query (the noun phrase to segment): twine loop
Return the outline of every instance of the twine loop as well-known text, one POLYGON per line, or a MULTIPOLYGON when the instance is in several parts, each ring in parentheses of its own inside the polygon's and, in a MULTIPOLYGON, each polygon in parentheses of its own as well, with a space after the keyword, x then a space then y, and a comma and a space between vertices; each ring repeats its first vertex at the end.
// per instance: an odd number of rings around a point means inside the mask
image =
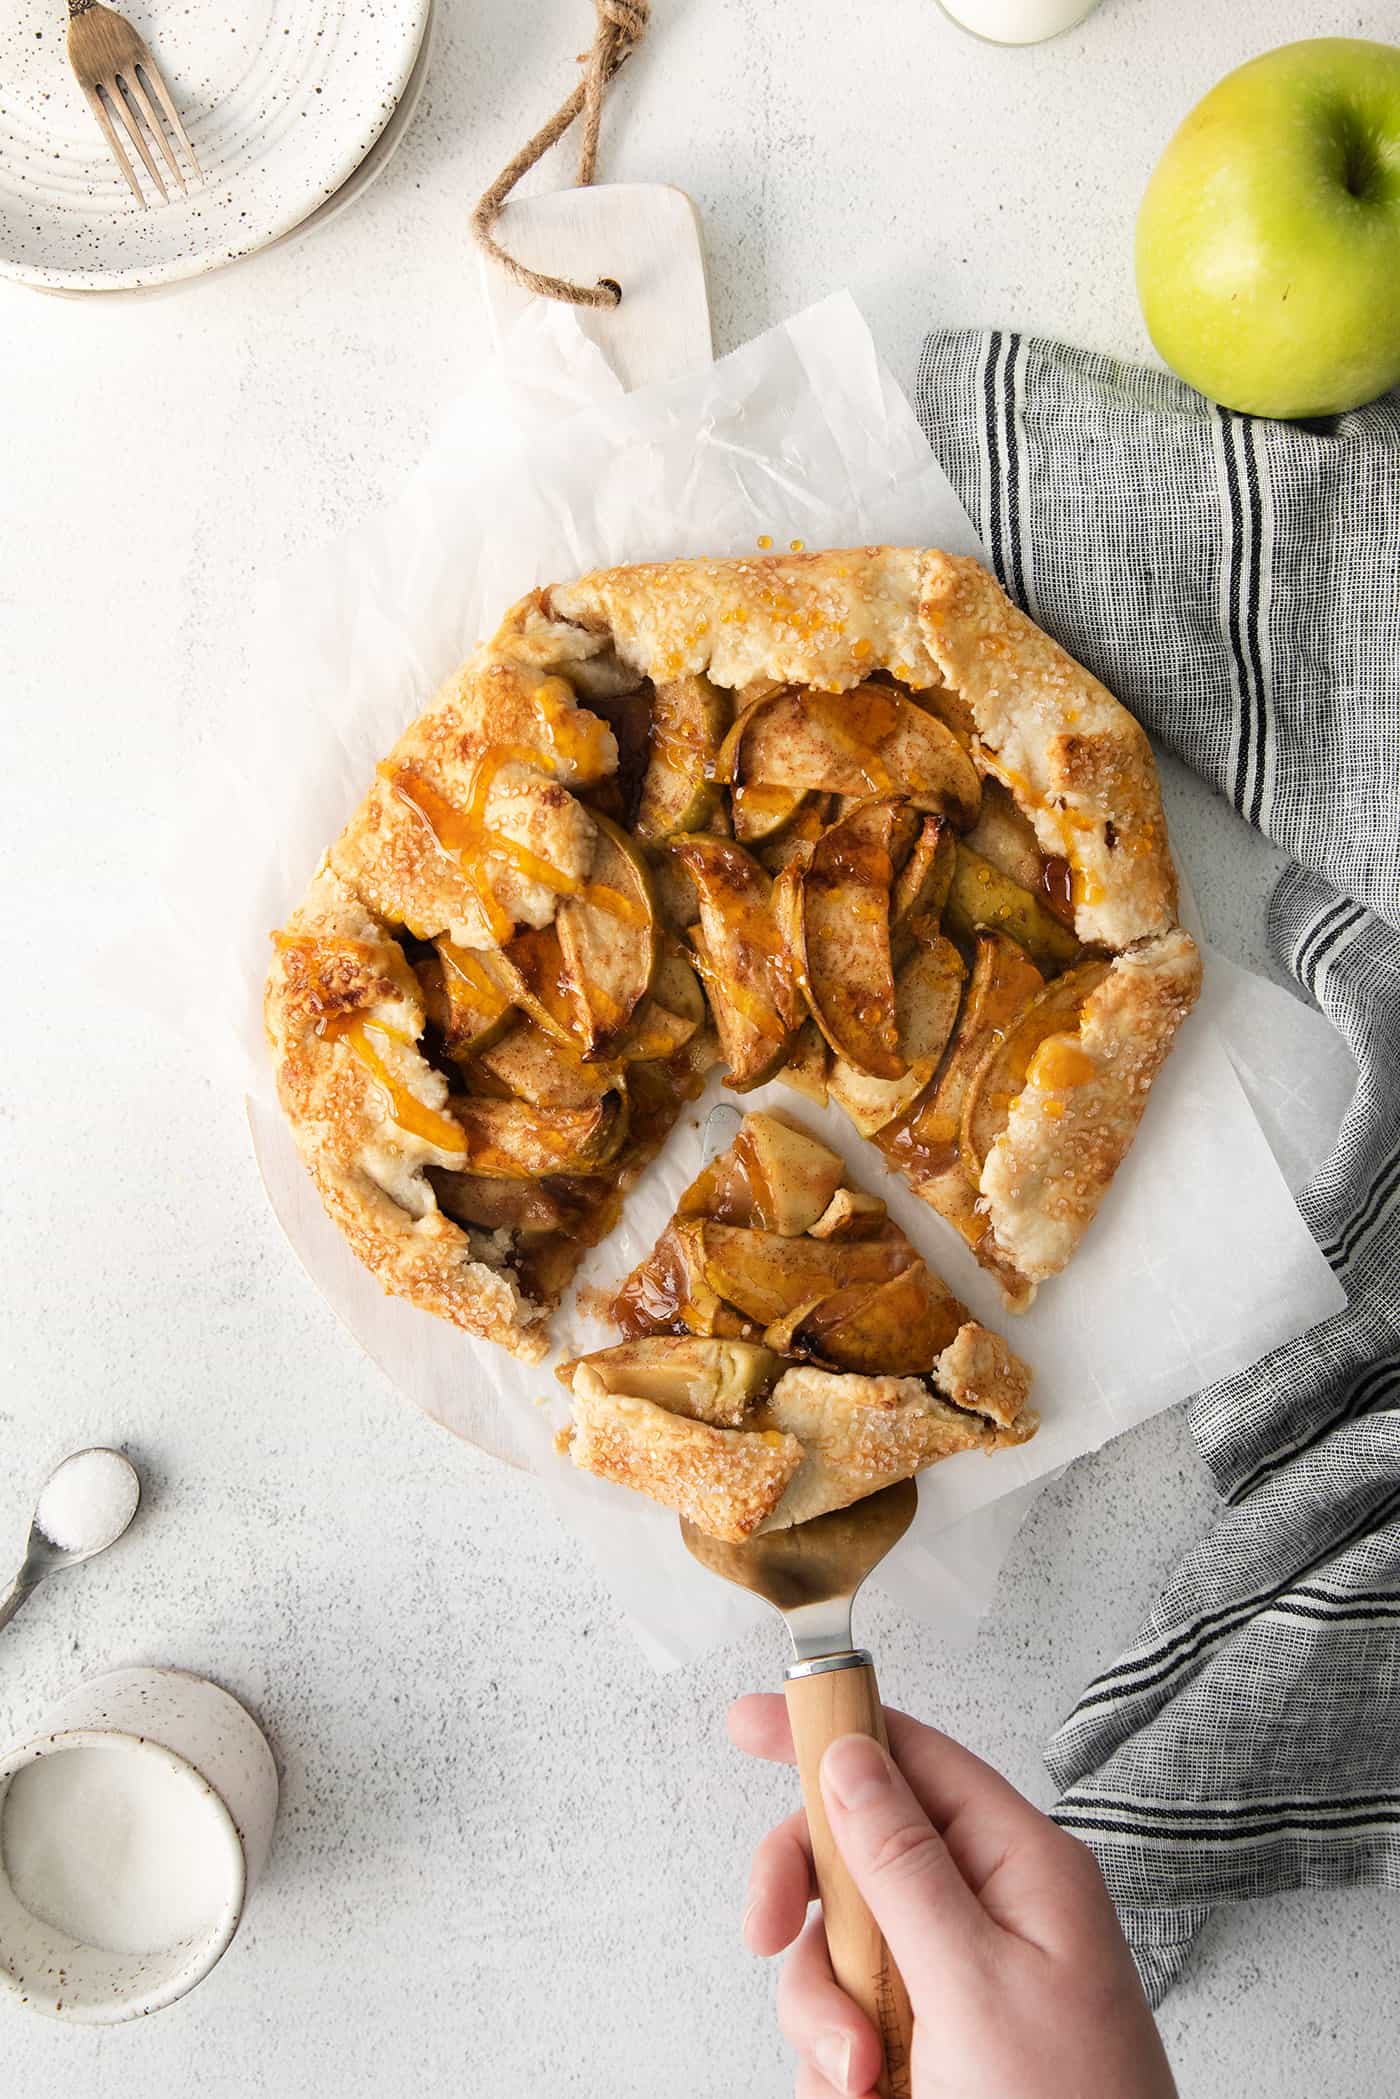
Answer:
POLYGON ((583 113, 583 124, 578 163, 578 186, 588 187, 594 179, 604 90, 642 39, 649 23, 650 0, 595 0, 596 28, 593 45, 580 59, 584 71, 578 84, 556 111, 508 163, 480 199, 472 215, 472 230, 480 248, 526 290, 578 306, 595 308, 616 307, 623 293, 614 279, 603 279, 591 287, 533 270, 506 251, 494 236, 495 221, 513 189, 583 113))

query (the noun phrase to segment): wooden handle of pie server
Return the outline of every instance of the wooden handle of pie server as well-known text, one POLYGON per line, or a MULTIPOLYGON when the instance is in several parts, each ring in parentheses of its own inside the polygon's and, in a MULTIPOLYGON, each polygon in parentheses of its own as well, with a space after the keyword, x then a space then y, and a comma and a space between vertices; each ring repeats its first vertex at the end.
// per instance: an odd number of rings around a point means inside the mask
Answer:
POLYGON ((786 1679, 785 1690, 833 1973, 843 1990, 865 2011, 881 2038, 886 2065, 875 2089, 881 2099, 910 2099, 910 2057, 914 2019, 907 1992, 876 1921, 858 1891, 834 1843, 822 1799, 818 1774, 822 1756, 831 1742, 850 1733, 864 1733, 888 1746, 874 1667, 867 1654, 823 1658, 825 1666, 799 1663, 786 1679))

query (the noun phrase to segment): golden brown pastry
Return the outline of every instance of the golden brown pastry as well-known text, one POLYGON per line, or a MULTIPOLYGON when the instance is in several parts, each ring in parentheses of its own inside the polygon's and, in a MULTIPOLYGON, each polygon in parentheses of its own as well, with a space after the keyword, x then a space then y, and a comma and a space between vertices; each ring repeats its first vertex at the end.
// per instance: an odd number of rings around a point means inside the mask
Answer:
POLYGON ((745 1117, 733 1142, 687 1189, 671 1227, 618 1291, 611 1313, 626 1339, 558 1369, 572 1396, 572 1424, 559 1445, 578 1467, 649 1495, 713 1536, 733 1542, 836 1510, 960 1451, 993 1451, 1027 1441, 1038 1425, 1027 1402, 1031 1375, 1002 1339, 974 1321, 887 1215, 883 1201, 845 1183, 843 1163, 829 1147, 784 1118, 758 1112, 745 1117))
POLYGON ((1152 1079, 1199 987, 1199 958, 1177 921, 1176 887, 1151 751, 1128 711, 1007 600, 980 565, 930 549, 867 549, 616 568, 529 595, 403 735, 279 936, 265 1006, 282 1103, 330 1213, 386 1287, 533 1360, 545 1352, 547 1319, 584 1249, 608 1231, 628 1187, 720 1054, 740 1091, 779 1075, 813 1099, 833 1097, 971 1246, 1017 1307, 1068 1260, 1133 1137, 1152 1079))

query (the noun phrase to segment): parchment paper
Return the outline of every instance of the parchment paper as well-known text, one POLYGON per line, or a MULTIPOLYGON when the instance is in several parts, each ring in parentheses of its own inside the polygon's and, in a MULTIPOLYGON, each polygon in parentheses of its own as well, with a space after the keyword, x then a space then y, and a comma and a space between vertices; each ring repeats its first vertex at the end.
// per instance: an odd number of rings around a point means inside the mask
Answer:
MULTIPOLYGON (((704 1574, 682 1552, 673 1516, 560 1462, 551 1443, 565 1400, 547 1365, 532 1371, 381 1292, 325 1218, 274 1105, 259 1016, 269 928, 282 921, 398 732, 517 595, 601 562, 752 550, 762 535, 779 547, 893 541, 980 552, 968 522, 849 296, 834 296, 696 376, 626 396, 565 308, 532 306, 462 400, 396 504, 292 578, 259 625, 239 737, 212 754, 216 779, 197 805, 241 850, 211 858, 191 838, 170 882, 175 938, 202 976, 219 975, 207 1052, 246 1092, 257 1155, 276 1211, 301 1259, 347 1325, 405 1395, 456 1433, 540 1476, 564 1520, 584 1537, 651 1656, 663 1667, 705 1650, 761 1609, 704 1574)), ((1306 1036, 1311 1016, 1271 986, 1263 1011, 1213 962, 1206 996, 1155 1087, 1141 1134, 1075 1264, 1016 1322, 951 1231, 892 1178, 835 1109, 822 1113, 777 1085, 747 1096, 752 1105, 780 1104, 835 1145, 977 1315, 1002 1328, 1034 1366, 1042 1432, 1020 1451, 950 1459, 922 1476, 917 1524, 879 1576, 887 1593, 954 1633, 973 1626, 1037 1482, 1073 1458, 1341 1308, 1343 1295, 1305 1229, 1216 1025, 1229 1017, 1234 1050, 1271 1100, 1290 1084, 1292 1007, 1306 1036)), ((579 1284, 616 1279, 650 1246, 700 1162, 698 1128, 717 1081, 631 1196, 624 1225, 588 1259, 579 1284)), ((612 1338, 568 1305, 556 1329, 567 1352, 612 1338)))

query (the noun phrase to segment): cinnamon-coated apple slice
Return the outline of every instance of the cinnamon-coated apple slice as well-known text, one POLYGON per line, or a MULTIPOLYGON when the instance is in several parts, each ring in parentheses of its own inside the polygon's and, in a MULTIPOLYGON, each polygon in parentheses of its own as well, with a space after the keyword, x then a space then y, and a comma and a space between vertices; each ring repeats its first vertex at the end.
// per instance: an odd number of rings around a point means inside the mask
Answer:
POLYGON ((705 1022, 705 1002, 697 974, 668 935, 662 942, 652 988, 636 1010, 627 1030, 614 1044, 613 1058, 625 1063, 668 1060, 688 1045, 705 1022))
POLYGON ((616 1155, 625 1137, 628 1117, 625 1098, 613 1093, 583 1109, 534 1107, 523 1101, 454 1096, 450 1102, 451 1114, 466 1138, 465 1168, 470 1174, 501 1179, 529 1179, 600 1171, 616 1155))
MULTIPOLYGON (((966 1171, 978 1180, 988 1152, 1007 1124, 1012 1103, 1022 1090, 1036 1055, 1051 1038, 1076 1036, 1083 1003, 1108 974, 1110 963, 1092 959, 1065 972, 1031 1000, 1005 1034, 994 1040, 970 1080, 962 1109, 959 1141, 966 1171)), ((1077 1052, 1083 1063, 1089 1062, 1082 1051, 1077 1052)))
POLYGON ((465 1073, 468 1090, 475 1096, 515 1098, 537 1108, 587 1109, 620 1086, 620 1071, 617 1065, 584 1062, 527 1018, 521 1018, 499 1041, 478 1052, 465 1073))
POLYGON ((975 820, 980 801, 980 782, 970 759, 948 726, 892 687, 869 682, 843 694, 789 686, 755 703, 737 720, 719 754, 718 773, 732 784, 811 789, 865 797, 902 793, 917 807, 947 814, 963 829, 975 820))
POLYGON ((785 1063, 776 1075, 780 1081, 816 1105, 825 1107, 828 1097, 828 1075, 831 1058, 829 1046, 814 1022, 809 1017, 798 1030, 785 1063))
POLYGON ((909 853, 896 876, 891 899, 891 942, 897 968, 907 957, 916 940, 910 928, 922 917, 940 920, 953 881, 956 859, 956 838, 948 822, 940 816, 925 815, 909 853))
POLYGON ((993 777, 983 781, 982 802, 977 822, 967 836, 966 845, 1023 887, 1034 893, 1041 880, 1044 858, 1033 826, 1008 787, 993 777))
POLYGON ((566 976, 566 988, 586 1058, 606 1057, 626 1030, 635 1011, 651 987, 658 956, 657 912, 647 866, 636 844, 610 820, 595 814, 597 837, 589 878, 580 892, 560 899, 555 920, 566 976))
POLYGON ((653 689, 648 759, 634 825, 637 838, 657 843, 679 833, 705 830, 713 818, 720 796, 714 780, 716 758, 729 723, 730 701, 706 676, 697 674, 657 683, 653 689))
POLYGON ((948 1052, 934 1088, 887 1145, 919 1181, 935 1177, 955 1166, 960 1183, 968 1190, 967 1213, 972 1216, 972 1184, 962 1172, 959 1139, 964 1099, 974 1074, 997 1040, 1044 987, 1044 979, 1017 942, 1002 932, 982 930, 976 934, 975 957, 967 991, 948 1052))
POLYGON ((709 836, 690 836, 673 840, 671 852, 693 880, 699 903, 699 936, 692 941, 734 1090, 746 1091, 768 1080, 784 1062, 802 1012, 791 966, 771 909, 771 881, 762 867, 737 843, 709 836))
POLYGON ((501 950, 480 950, 481 965, 511 1003, 527 1015, 560 1046, 580 1058, 586 1045, 579 1031, 576 1011, 570 996, 569 979, 555 923, 538 928, 527 928, 517 933, 501 950))
POLYGON ((958 951, 936 931, 936 921, 915 920, 914 951, 895 977, 895 1003, 900 1053, 908 1067, 903 1077, 892 1080, 873 1078, 841 1058, 834 1059, 828 1077, 828 1089, 863 1136, 871 1136, 908 1110, 927 1086, 943 1056, 957 1020, 965 973, 958 951))
POLYGON ((437 1028, 448 1056, 462 1063, 501 1039, 517 1019, 510 997, 488 970, 478 952, 461 948, 444 936, 434 943, 435 952, 422 957, 414 966, 428 1020, 437 1028))
POLYGON ((705 1222, 698 1225, 706 1279, 719 1296, 749 1318, 765 1326, 787 1314, 795 1304, 815 1300, 851 1284, 886 1280, 917 1257, 902 1236, 851 1242, 820 1241, 807 1236, 791 1237, 756 1229, 705 1222))
POLYGON ((931 1371, 968 1316, 967 1309, 921 1260, 915 1262, 881 1284, 853 1284, 830 1296, 801 1323, 801 1340, 817 1355, 844 1370, 878 1376, 920 1375, 931 1371))
POLYGON ((785 870, 780 906, 801 987, 813 1017, 837 1056, 856 1070, 881 1079, 903 1078, 908 1067, 900 1051, 890 937, 890 906, 894 874, 890 843, 906 806, 899 797, 860 802, 821 835, 805 867, 785 870))
POLYGON ((1070 966, 1083 950, 1075 933, 1034 894, 959 840, 951 886, 943 915, 944 928, 953 938, 968 941, 978 928, 1000 929, 1018 941, 1043 974, 1050 975, 1070 966))

